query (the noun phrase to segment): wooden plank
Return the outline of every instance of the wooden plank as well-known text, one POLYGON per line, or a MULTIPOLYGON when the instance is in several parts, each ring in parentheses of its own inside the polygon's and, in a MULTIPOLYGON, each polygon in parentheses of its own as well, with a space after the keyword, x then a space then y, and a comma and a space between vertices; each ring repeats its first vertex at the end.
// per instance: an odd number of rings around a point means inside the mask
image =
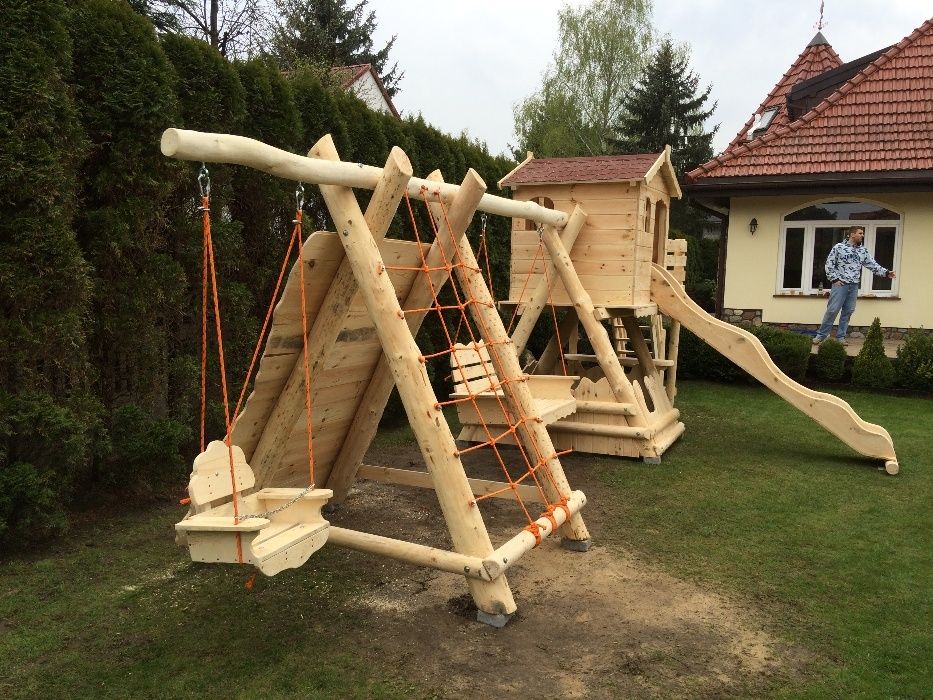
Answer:
MULTIPOLYGON (((303 410, 306 378, 315 375, 323 369, 327 356, 333 348, 346 320, 357 286, 350 262, 343 260, 324 298, 315 306, 322 310, 309 329, 307 343, 308 368, 301 359, 304 355, 299 356, 275 406, 268 418, 250 460, 260 486, 269 485, 265 480, 268 474, 276 468, 285 448, 285 439, 303 410)), ((391 223, 412 174, 411 162, 401 150, 395 146, 390 153, 366 211, 365 224, 377 239, 383 238, 391 223)))

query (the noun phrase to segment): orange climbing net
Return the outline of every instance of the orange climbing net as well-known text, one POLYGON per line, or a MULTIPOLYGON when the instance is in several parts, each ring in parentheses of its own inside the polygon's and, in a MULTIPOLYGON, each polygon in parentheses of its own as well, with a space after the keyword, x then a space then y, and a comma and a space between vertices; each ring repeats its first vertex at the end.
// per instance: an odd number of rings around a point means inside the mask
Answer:
MULTIPOLYGON (((427 307, 404 309, 403 314, 435 314, 446 346, 438 351, 420 355, 421 363, 448 357, 455 376, 462 379, 466 395, 438 402, 436 408, 468 402, 477 415, 485 438, 484 442, 459 450, 458 457, 485 448, 492 453, 504 477, 504 485, 500 488, 474 497, 473 505, 490 498, 511 492, 528 522, 527 528, 535 537, 537 544, 541 541, 540 529, 525 502, 518 487, 523 484, 533 485, 546 508, 539 517, 546 517, 556 529, 553 513, 558 508, 563 509, 568 521, 571 516, 566 495, 554 500, 548 496, 562 492, 548 462, 564 454, 543 450, 533 424, 539 420, 527 404, 523 407, 518 385, 528 380, 520 369, 509 339, 500 323, 501 333, 495 334, 488 314, 498 314, 493 297, 483 277, 483 271, 467 243, 435 246, 441 253, 441 262, 432 266, 428 259, 429 250, 418 227, 412 203, 406 193, 405 198, 412 230, 420 251, 420 267, 386 266, 387 269, 414 272, 425 276, 431 291, 431 302, 427 307), (467 348, 476 349, 481 369, 480 374, 468 373, 458 352, 462 338, 467 348), (505 416, 507 425, 502 431, 496 428, 481 400, 494 397, 498 415, 505 416), (449 294, 441 294, 445 283, 436 283, 432 273, 442 273, 451 281, 449 294), (507 441, 514 442, 517 449, 507 453, 502 447, 507 441)), ((448 236, 452 230, 446 205, 440 193, 421 189, 434 239, 441 237, 440 224, 444 224, 448 236)), ((484 221, 479 250, 486 262, 486 272, 491 280, 484 221)))

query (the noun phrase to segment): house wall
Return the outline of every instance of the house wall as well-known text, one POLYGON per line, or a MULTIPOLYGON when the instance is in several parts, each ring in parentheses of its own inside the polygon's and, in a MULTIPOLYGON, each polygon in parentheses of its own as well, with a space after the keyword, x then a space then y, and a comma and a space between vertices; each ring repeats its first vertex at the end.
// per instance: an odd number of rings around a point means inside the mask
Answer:
POLYGON ((369 107, 374 110, 390 114, 393 112, 387 103, 383 94, 371 73, 366 73, 353 83, 351 87, 352 92, 364 102, 369 107))
POLYGON ((917 327, 933 328, 933 192, 920 193, 835 195, 831 197, 796 196, 735 198, 731 199, 724 296, 724 316, 731 315, 725 310, 744 311, 747 319, 760 310, 760 320, 766 323, 812 325, 820 324, 827 300, 819 296, 782 296, 775 293, 778 270, 780 230, 783 216, 797 209, 815 203, 845 199, 862 199, 882 205, 902 215, 902 248, 898 269, 899 289, 897 298, 860 298, 850 324, 855 327, 868 326, 876 316, 880 318, 882 326, 889 329, 917 327), (751 218, 758 220, 758 231, 753 235, 748 231, 751 218))

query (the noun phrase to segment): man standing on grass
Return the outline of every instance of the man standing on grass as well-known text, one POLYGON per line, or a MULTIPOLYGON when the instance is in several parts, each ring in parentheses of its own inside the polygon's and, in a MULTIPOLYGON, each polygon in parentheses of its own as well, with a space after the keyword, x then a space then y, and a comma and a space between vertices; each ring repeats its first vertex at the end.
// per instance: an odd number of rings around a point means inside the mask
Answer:
POLYGON ((820 344, 828 337, 837 315, 841 312, 836 338, 844 345, 848 345, 846 338, 849 320, 855 309, 861 277, 862 266, 868 268, 876 275, 893 279, 897 276, 894 270, 888 270, 878 264, 862 245, 864 237, 864 227, 854 226, 847 231, 847 239, 833 246, 825 262, 825 273, 831 284, 828 305, 819 330, 813 340, 813 344, 820 344))

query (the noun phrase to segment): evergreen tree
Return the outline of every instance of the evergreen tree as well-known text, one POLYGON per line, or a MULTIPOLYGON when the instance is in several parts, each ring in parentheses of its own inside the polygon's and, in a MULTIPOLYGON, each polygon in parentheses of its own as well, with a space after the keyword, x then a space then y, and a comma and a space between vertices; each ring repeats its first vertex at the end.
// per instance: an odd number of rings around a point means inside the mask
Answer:
POLYGON ((894 384, 895 372, 892 364, 885 354, 880 319, 876 317, 873 321, 868 332, 865 337, 863 346, 853 362, 852 371, 852 380, 855 385, 879 389, 889 388, 894 384))
POLYGON ((74 487, 87 475, 99 434, 99 406, 89 394, 91 372, 86 349, 85 330, 90 290, 88 270, 72 228, 77 182, 76 169, 85 144, 67 83, 72 69, 71 43, 66 28, 69 16, 68 3, 58 0, 4 3, 3 30, 0 34, 0 201, 0 379, 0 546, 16 541, 23 545, 66 526, 65 506, 72 496, 74 487))
POLYGON ((616 127, 618 137, 613 142, 616 152, 625 153, 660 152, 667 145, 672 146, 672 161, 679 176, 712 158, 712 141, 718 126, 708 132, 704 130, 705 123, 715 109, 716 103, 706 106, 712 86, 707 86, 703 93, 698 93, 699 77, 689 69, 689 54, 688 49, 675 47, 670 39, 665 39, 650 60, 642 75, 623 102, 623 108, 616 127))
MULTIPOLYGON (((175 188, 164 207, 172 220, 167 233, 169 249, 184 271, 185 285, 182 301, 171 312, 168 333, 171 341, 169 395, 174 417, 183 425, 194 427, 198 422, 200 383, 202 226, 198 208, 197 164, 182 163, 174 184, 175 188)), ((235 67, 207 42, 181 35, 164 35, 162 39, 163 49, 178 74, 177 90, 181 127, 216 133, 242 133, 246 116, 246 94, 235 67)), ((222 309, 225 322, 232 320, 231 313, 246 305, 230 304, 230 293, 227 284, 243 256, 241 223, 228 215, 214 215, 212 219, 212 235, 217 251, 222 309)), ((233 167, 210 163, 211 198, 214 211, 224 213, 233 198, 233 167)), ((223 435, 223 414, 217 380, 216 353, 209 353, 209 435, 223 435)), ((229 375, 234 378, 247 358, 233 358, 228 351, 227 356, 234 366, 229 375)), ((245 311, 253 323, 255 314, 251 305, 245 311)), ((244 295, 234 295, 237 301, 244 295)))
POLYGON ((394 96, 403 77, 396 62, 387 70, 389 55, 395 41, 395 35, 382 49, 374 50, 372 39, 376 26, 375 11, 367 11, 368 0, 360 0, 354 4, 348 4, 347 0, 275 0, 281 18, 272 33, 271 48, 273 54, 284 68, 293 69, 307 63, 330 67, 371 63, 380 76, 390 96, 394 96))
MULTIPOLYGON (((707 105, 712 86, 698 93, 699 77, 689 69, 689 50, 685 47, 675 47, 670 39, 665 39, 649 61, 640 79, 623 101, 623 108, 616 126, 617 137, 613 141, 614 153, 638 153, 661 152, 667 144, 672 148, 672 161, 678 178, 713 157, 712 140, 719 126, 705 131, 705 123, 715 110, 716 104, 707 105)), ((670 227, 687 234, 699 236, 702 232, 702 215, 686 206, 683 200, 673 200, 671 204, 670 227)))

